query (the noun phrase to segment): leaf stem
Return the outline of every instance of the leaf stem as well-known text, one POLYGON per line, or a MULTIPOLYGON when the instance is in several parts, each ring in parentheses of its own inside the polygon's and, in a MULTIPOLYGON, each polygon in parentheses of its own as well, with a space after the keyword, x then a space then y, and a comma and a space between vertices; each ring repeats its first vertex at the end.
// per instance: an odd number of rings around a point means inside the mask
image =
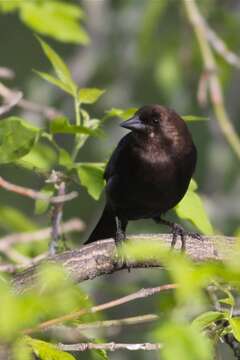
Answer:
MULTIPOLYGON (((77 126, 81 126, 81 122, 80 107, 80 103, 78 99, 77 100, 77 95, 75 95, 74 99, 75 117, 75 121, 77 126)), ((74 141, 74 145, 72 153, 72 160, 75 161, 78 154, 78 152, 80 148, 81 139, 81 135, 76 133, 74 141)))

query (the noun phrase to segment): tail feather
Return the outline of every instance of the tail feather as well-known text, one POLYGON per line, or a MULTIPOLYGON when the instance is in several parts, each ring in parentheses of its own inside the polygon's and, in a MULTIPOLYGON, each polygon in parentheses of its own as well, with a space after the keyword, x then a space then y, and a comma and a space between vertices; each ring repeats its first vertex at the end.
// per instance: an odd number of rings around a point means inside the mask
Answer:
POLYGON ((109 206, 106 205, 100 218, 96 226, 89 237, 85 244, 87 244, 98 240, 110 238, 115 238, 116 234, 116 226, 114 214, 109 206))

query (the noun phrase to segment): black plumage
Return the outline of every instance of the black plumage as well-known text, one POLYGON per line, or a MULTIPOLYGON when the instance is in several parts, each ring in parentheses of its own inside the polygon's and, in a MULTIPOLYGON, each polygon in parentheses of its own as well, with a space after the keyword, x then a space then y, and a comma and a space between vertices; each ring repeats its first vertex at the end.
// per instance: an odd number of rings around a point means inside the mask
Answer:
POLYGON ((133 117, 120 125, 132 131, 122 138, 113 153, 106 167, 104 175, 106 182, 106 204, 101 218, 86 243, 106 238, 114 237, 118 243, 125 238, 125 232, 128 221, 146 218, 151 218, 158 222, 171 226, 173 233, 172 245, 175 244, 177 235, 181 236, 183 249, 185 245, 185 232, 181 226, 162 219, 162 215, 172 208, 182 199, 186 192, 195 168, 197 157, 197 152, 190 133, 185 122, 174 110, 158 105, 143 106, 133 117))

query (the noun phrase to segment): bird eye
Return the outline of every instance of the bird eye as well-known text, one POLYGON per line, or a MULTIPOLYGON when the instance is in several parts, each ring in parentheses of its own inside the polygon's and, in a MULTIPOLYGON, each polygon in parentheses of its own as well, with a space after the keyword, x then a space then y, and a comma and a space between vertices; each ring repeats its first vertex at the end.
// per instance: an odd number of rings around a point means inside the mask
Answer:
POLYGON ((160 120, 156 117, 155 116, 152 120, 154 124, 157 124, 159 121, 160 120))

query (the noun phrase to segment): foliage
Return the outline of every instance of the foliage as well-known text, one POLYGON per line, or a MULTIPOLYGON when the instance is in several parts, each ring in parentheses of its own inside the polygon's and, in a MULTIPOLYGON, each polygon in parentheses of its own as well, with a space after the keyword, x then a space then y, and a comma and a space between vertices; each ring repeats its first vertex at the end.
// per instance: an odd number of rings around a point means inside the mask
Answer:
MULTIPOLYGON (((229 259, 229 263, 204 263, 196 265, 182 254, 170 253, 167 247, 159 243, 154 243, 150 245, 143 241, 138 243, 130 242, 122 247, 122 253, 136 259, 143 260, 146 256, 159 261, 163 264, 167 271, 172 282, 178 284, 175 294, 175 302, 172 308, 168 309, 161 324, 157 325, 153 335, 156 341, 163 343, 162 356, 164 360, 172 360, 179 356, 183 359, 191 360, 198 359, 213 359, 213 346, 226 334, 234 334, 235 338, 239 340, 240 323, 239 318, 233 315, 236 305, 233 294, 233 290, 239 291, 240 283, 240 269, 239 262, 234 268, 230 265, 233 259, 229 259), (217 304, 226 304, 218 311, 213 311, 209 310, 209 299, 206 295, 206 289, 210 292, 214 292, 217 304)), ((234 255, 239 258, 240 252, 239 246, 234 255)), ((162 313, 162 309, 158 310, 162 313)))
POLYGON ((0 11, 7 13, 17 11, 23 23, 34 31, 46 35, 50 36, 60 41, 67 42, 72 42, 86 45, 89 41, 89 38, 86 32, 78 22, 84 18, 83 10, 79 6, 65 2, 56 0, 29 1, 21 0, 16 1, 2 0, 0 2, 0 11))
MULTIPOLYGON (((234 255, 225 264, 206 263, 196 265, 183 255, 173 253, 158 245, 153 246, 129 244, 124 250, 136 258, 143 259, 147 256, 155 257, 162 262, 166 270, 166 278, 179 285, 175 292, 166 294, 164 307, 161 293, 156 303, 160 318, 153 330, 146 333, 147 340, 161 342, 163 346, 160 356, 165 360, 173 360, 177 358, 189 360, 209 360, 213 358, 216 344, 223 339, 226 334, 232 334, 240 342, 240 322, 239 315, 235 315, 240 284, 239 251, 238 246, 234 255), (215 302, 210 301, 214 293, 215 302)), ((37 37, 43 52, 52 66, 52 72, 35 71, 39 76, 64 92, 74 103, 75 121, 64 115, 60 116, 39 128, 31 124, 31 120, 14 116, 3 118, 0 122, 0 165, 3 174, 5 166, 19 170, 27 169, 30 182, 33 174, 42 174, 46 180, 52 170, 60 170, 67 182, 68 187, 81 186, 85 187, 91 197, 96 200, 100 198, 104 185, 103 175, 105 166, 105 162, 81 162, 80 157, 84 151, 83 147, 89 139, 103 135, 102 124, 112 118, 127 119, 133 115, 137 108, 111 108, 100 118, 91 115, 96 103, 104 94, 105 90, 97 88, 79 87, 74 80, 69 69, 60 56, 45 41, 37 37), (65 138, 70 139, 73 148, 65 147, 65 138)), ((80 309, 89 309, 92 305, 87 293, 69 279, 68 275, 56 266, 43 266, 35 280, 34 287, 22 294, 16 294, 8 277, 0 276, 0 345, 7 344, 11 349, 13 360, 31 360, 32 352, 42 360, 73 359, 73 355, 59 351, 52 338, 37 332, 37 339, 23 335, 28 329, 39 325, 43 322, 80 309)), ((167 103, 175 103, 177 93, 181 102, 188 101, 182 96, 185 84, 183 79, 178 56, 172 56, 177 51, 181 52, 179 44, 175 44, 177 31, 174 27, 174 38, 168 37, 167 41, 162 42, 160 52, 155 48, 160 30, 166 35, 163 28, 159 26, 161 19, 165 27, 164 18, 168 20, 170 16, 164 16, 172 5, 165 0, 146 2, 145 9, 138 38, 138 51, 141 56, 134 58, 134 67, 139 67, 142 73, 149 74, 143 66, 153 70, 157 84, 166 88, 167 103)), ((85 15, 82 9, 72 2, 40 0, 32 1, 0 1, 0 10, 4 13, 15 12, 24 24, 36 32, 53 38, 60 41, 87 44, 89 40, 87 33, 79 22, 84 20, 85 15)), ((213 234, 214 230, 204 206, 203 198, 198 194, 196 182, 192 179, 187 193, 174 210, 180 219, 189 221, 204 234, 213 234)), ((10 204, 6 206, 0 206, 0 225, 4 232, 15 231, 32 231, 40 228, 38 223, 10 204)), ((35 200, 35 214, 41 215, 49 210, 49 201, 35 200)), ((207 120, 208 116, 187 115, 182 117, 196 127, 198 121, 207 120)), ((51 196, 56 194, 56 187, 46 182, 41 189, 42 194, 51 196)), ((21 249, 24 256, 32 256, 41 251, 36 247, 32 250, 21 249)), ((77 320, 85 323, 97 319, 92 313, 77 320)), ((108 359, 105 351, 91 352, 91 357, 99 356, 104 359, 108 359)), ((195 49, 191 48, 190 52, 194 62, 198 63, 195 49)), ((148 94, 148 79, 145 80, 144 97, 148 94)), ((184 75, 187 79, 189 65, 187 61, 184 75)), ((188 58, 184 47, 184 58, 188 58)), ((76 322, 66 323, 73 326, 76 322)))

